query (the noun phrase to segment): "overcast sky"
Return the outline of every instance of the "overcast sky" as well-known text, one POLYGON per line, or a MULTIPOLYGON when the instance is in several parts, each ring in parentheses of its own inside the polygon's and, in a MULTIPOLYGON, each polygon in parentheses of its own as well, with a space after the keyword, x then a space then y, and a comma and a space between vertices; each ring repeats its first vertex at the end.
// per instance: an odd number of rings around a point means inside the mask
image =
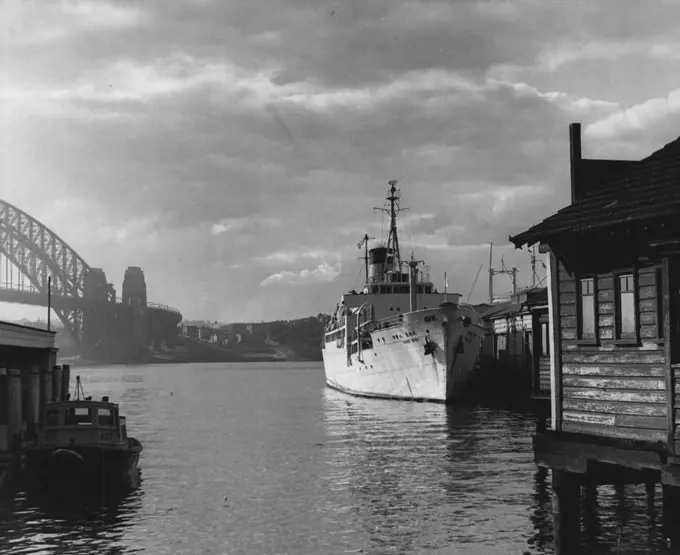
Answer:
MULTIPOLYGON (((356 244, 365 232, 380 238, 383 220, 371 208, 381 206, 388 180, 399 179, 405 206, 412 208, 402 225, 402 249, 426 260, 439 287, 447 271, 451 288, 467 296, 480 264, 488 265, 488 242, 493 241, 509 266, 518 266, 520 285, 530 282, 528 254, 513 249, 507 239, 569 203, 568 123, 584 124, 584 156, 640 159, 680 135, 680 3, 657 0, 611 2, 398 0, 335 1, 315 0, 123 0, 90 2, 6 0, 2 3, 0 78, 0 196, 30 213, 69 242, 92 267, 102 267, 120 294, 126 266, 140 265, 145 272, 149 299, 179 307, 186 318, 235 321, 300 317, 332 310, 341 293, 363 282, 356 244)), ((487 291, 486 273, 481 274, 471 300, 482 301, 487 291)), ((1 316, 15 317, 18 308, 0 304, 1 316)), ((496 290, 509 290, 509 278, 497 277, 496 290)))

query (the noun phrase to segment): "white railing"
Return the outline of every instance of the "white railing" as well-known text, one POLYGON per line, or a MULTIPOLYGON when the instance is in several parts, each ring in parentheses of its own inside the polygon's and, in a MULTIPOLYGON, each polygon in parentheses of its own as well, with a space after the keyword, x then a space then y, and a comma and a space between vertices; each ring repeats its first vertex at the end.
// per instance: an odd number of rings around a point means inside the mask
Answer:
POLYGON ((27 292, 33 293, 37 293, 41 292, 30 283, 10 282, 6 282, 0 283, 0 288, 8 290, 27 292))
POLYGON ((399 315, 391 316, 378 320, 377 324, 380 327, 393 327, 402 323, 403 321, 403 315, 399 315))

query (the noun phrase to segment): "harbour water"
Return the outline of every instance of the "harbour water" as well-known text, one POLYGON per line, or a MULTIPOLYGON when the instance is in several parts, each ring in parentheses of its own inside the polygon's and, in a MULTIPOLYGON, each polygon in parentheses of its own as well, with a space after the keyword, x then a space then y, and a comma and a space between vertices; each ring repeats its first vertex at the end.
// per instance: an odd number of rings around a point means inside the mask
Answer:
MULTIPOLYGON (((414 553, 492 555, 553 553, 549 475, 539 472, 532 461, 531 438, 535 425, 532 413, 497 407, 459 407, 354 398, 325 388, 321 363, 274 363, 131 366, 72 368, 82 376, 86 395, 110 395, 128 418, 129 433, 144 442, 138 482, 132 489, 106 501, 83 492, 61 498, 20 492, 0 504, 0 553, 111 554, 247 554, 336 555, 345 553, 382 554, 414 553)), ((622 491, 600 486, 596 509, 586 526, 584 553, 666 553, 660 515, 655 513, 643 487, 627 487, 622 491)), ((660 492, 656 490, 656 511, 660 512, 660 492)))

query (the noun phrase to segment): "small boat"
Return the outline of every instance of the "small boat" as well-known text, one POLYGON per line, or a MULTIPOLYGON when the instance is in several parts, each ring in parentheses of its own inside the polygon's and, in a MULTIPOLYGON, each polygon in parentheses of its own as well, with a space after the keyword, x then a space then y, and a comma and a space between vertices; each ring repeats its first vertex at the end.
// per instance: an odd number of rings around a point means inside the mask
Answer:
POLYGON ((84 395, 79 375, 76 379, 76 398, 48 403, 42 408, 42 423, 38 432, 36 444, 25 453, 23 470, 38 479, 53 480, 76 479, 80 481, 91 479, 98 481, 117 481, 134 476, 143 446, 138 440, 127 436, 126 418, 120 415, 118 405, 109 401, 107 396, 98 401, 84 395))

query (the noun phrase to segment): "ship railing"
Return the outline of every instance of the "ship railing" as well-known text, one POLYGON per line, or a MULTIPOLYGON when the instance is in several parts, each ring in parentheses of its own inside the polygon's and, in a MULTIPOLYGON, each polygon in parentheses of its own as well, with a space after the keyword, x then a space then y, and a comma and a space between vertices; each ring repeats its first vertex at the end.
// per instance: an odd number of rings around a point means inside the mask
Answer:
POLYGON ((377 325, 377 329, 382 329, 399 326, 403 321, 403 315, 397 315, 388 317, 378 320, 377 325))
POLYGON ((337 332, 341 331, 345 329, 345 326, 343 325, 334 328, 326 332, 325 331, 325 336, 328 336, 337 332))

